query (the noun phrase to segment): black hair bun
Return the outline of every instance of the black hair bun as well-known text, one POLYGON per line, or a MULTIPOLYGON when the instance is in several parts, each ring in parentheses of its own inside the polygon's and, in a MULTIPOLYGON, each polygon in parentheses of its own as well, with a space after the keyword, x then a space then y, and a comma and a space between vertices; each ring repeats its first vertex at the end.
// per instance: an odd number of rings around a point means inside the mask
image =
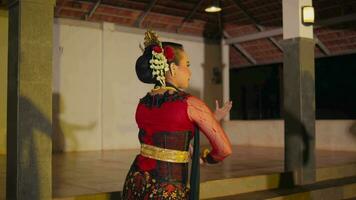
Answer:
POLYGON ((156 80, 154 76, 153 78, 152 72, 153 72, 151 68, 150 69, 150 65, 149 61, 151 60, 152 56, 152 47, 154 46, 148 46, 147 48, 146 46, 144 53, 137 59, 135 69, 136 69, 136 73, 139 80, 145 83, 151 84, 155 84, 156 82, 156 80))
MULTIPOLYGON (((152 58, 152 51, 154 46, 157 46, 155 45, 151 45, 147 47, 146 47, 143 54, 137 59, 135 68, 138 79, 144 83, 153 84, 159 84, 159 83, 156 79, 156 77, 153 77, 152 72, 154 71, 150 68, 150 64, 149 62, 152 58)), ((183 47, 181 44, 170 42, 162 42, 163 49, 166 46, 170 46, 174 48, 175 49, 183 49, 183 47)))

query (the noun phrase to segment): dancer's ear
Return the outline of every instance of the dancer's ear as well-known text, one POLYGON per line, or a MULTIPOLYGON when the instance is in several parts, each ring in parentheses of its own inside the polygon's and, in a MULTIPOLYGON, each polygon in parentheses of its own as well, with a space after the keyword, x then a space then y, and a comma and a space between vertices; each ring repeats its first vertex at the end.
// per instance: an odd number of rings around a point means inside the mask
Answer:
POLYGON ((172 62, 169 67, 170 71, 172 77, 175 76, 176 71, 177 69, 177 65, 173 62, 172 62))

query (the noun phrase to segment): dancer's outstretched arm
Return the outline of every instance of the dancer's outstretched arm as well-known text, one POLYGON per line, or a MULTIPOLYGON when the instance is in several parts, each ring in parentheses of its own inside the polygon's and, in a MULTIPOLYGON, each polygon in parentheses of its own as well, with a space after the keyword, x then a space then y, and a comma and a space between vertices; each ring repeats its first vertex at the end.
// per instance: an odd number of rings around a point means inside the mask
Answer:
POLYGON ((229 156, 232 152, 231 144, 226 134, 222 128, 212 112, 204 102, 196 97, 192 96, 187 99, 188 107, 188 113, 190 120, 197 124, 199 128, 204 134, 208 139, 212 147, 212 151, 209 153, 209 157, 210 157, 215 161, 222 161, 225 157, 229 156))

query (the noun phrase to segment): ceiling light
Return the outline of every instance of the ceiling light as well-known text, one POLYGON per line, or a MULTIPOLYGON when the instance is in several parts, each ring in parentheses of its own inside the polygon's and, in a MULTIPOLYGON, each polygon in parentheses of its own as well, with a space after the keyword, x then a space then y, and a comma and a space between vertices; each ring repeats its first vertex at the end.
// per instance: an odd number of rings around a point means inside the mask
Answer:
POLYGON ((213 13, 214 12, 219 12, 223 9, 221 9, 219 0, 213 0, 211 4, 206 8, 205 7, 205 12, 213 13))

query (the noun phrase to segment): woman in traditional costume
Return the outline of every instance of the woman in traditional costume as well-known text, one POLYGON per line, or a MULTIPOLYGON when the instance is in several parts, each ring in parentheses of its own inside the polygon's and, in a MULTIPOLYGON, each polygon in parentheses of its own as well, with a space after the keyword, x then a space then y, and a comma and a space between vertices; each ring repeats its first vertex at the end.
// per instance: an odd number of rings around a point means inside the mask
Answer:
POLYGON ((215 114, 211 111, 203 101, 183 91, 188 88, 191 75, 188 57, 184 50, 182 45, 168 42, 161 43, 155 33, 147 31, 145 35, 145 48, 142 56, 137 59, 136 66, 136 72, 139 79, 145 83, 155 84, 155 88, 140 100, 136 112, 136 121, 139 128, 139 140, 141 144, 141 152, 136 157, 128 173, 124 184, 122 196, 123 200, 140 200, 153 199, 199 200, 199 162, 212 164, 220 162, 232 153, 230 142, 219 122, 231 108, 231 102, 226 103, 222 108, 217 107, 215 114), (207 137, 212 147, 212 151, 206 150, 200 156, 199 145, 199 130, 207 137), (190 187, 187 186, 188 180, 188 162, 192 159, 190 178, 190 187), (189 151, 190 142, 194 138, 192 158, 189 151))

